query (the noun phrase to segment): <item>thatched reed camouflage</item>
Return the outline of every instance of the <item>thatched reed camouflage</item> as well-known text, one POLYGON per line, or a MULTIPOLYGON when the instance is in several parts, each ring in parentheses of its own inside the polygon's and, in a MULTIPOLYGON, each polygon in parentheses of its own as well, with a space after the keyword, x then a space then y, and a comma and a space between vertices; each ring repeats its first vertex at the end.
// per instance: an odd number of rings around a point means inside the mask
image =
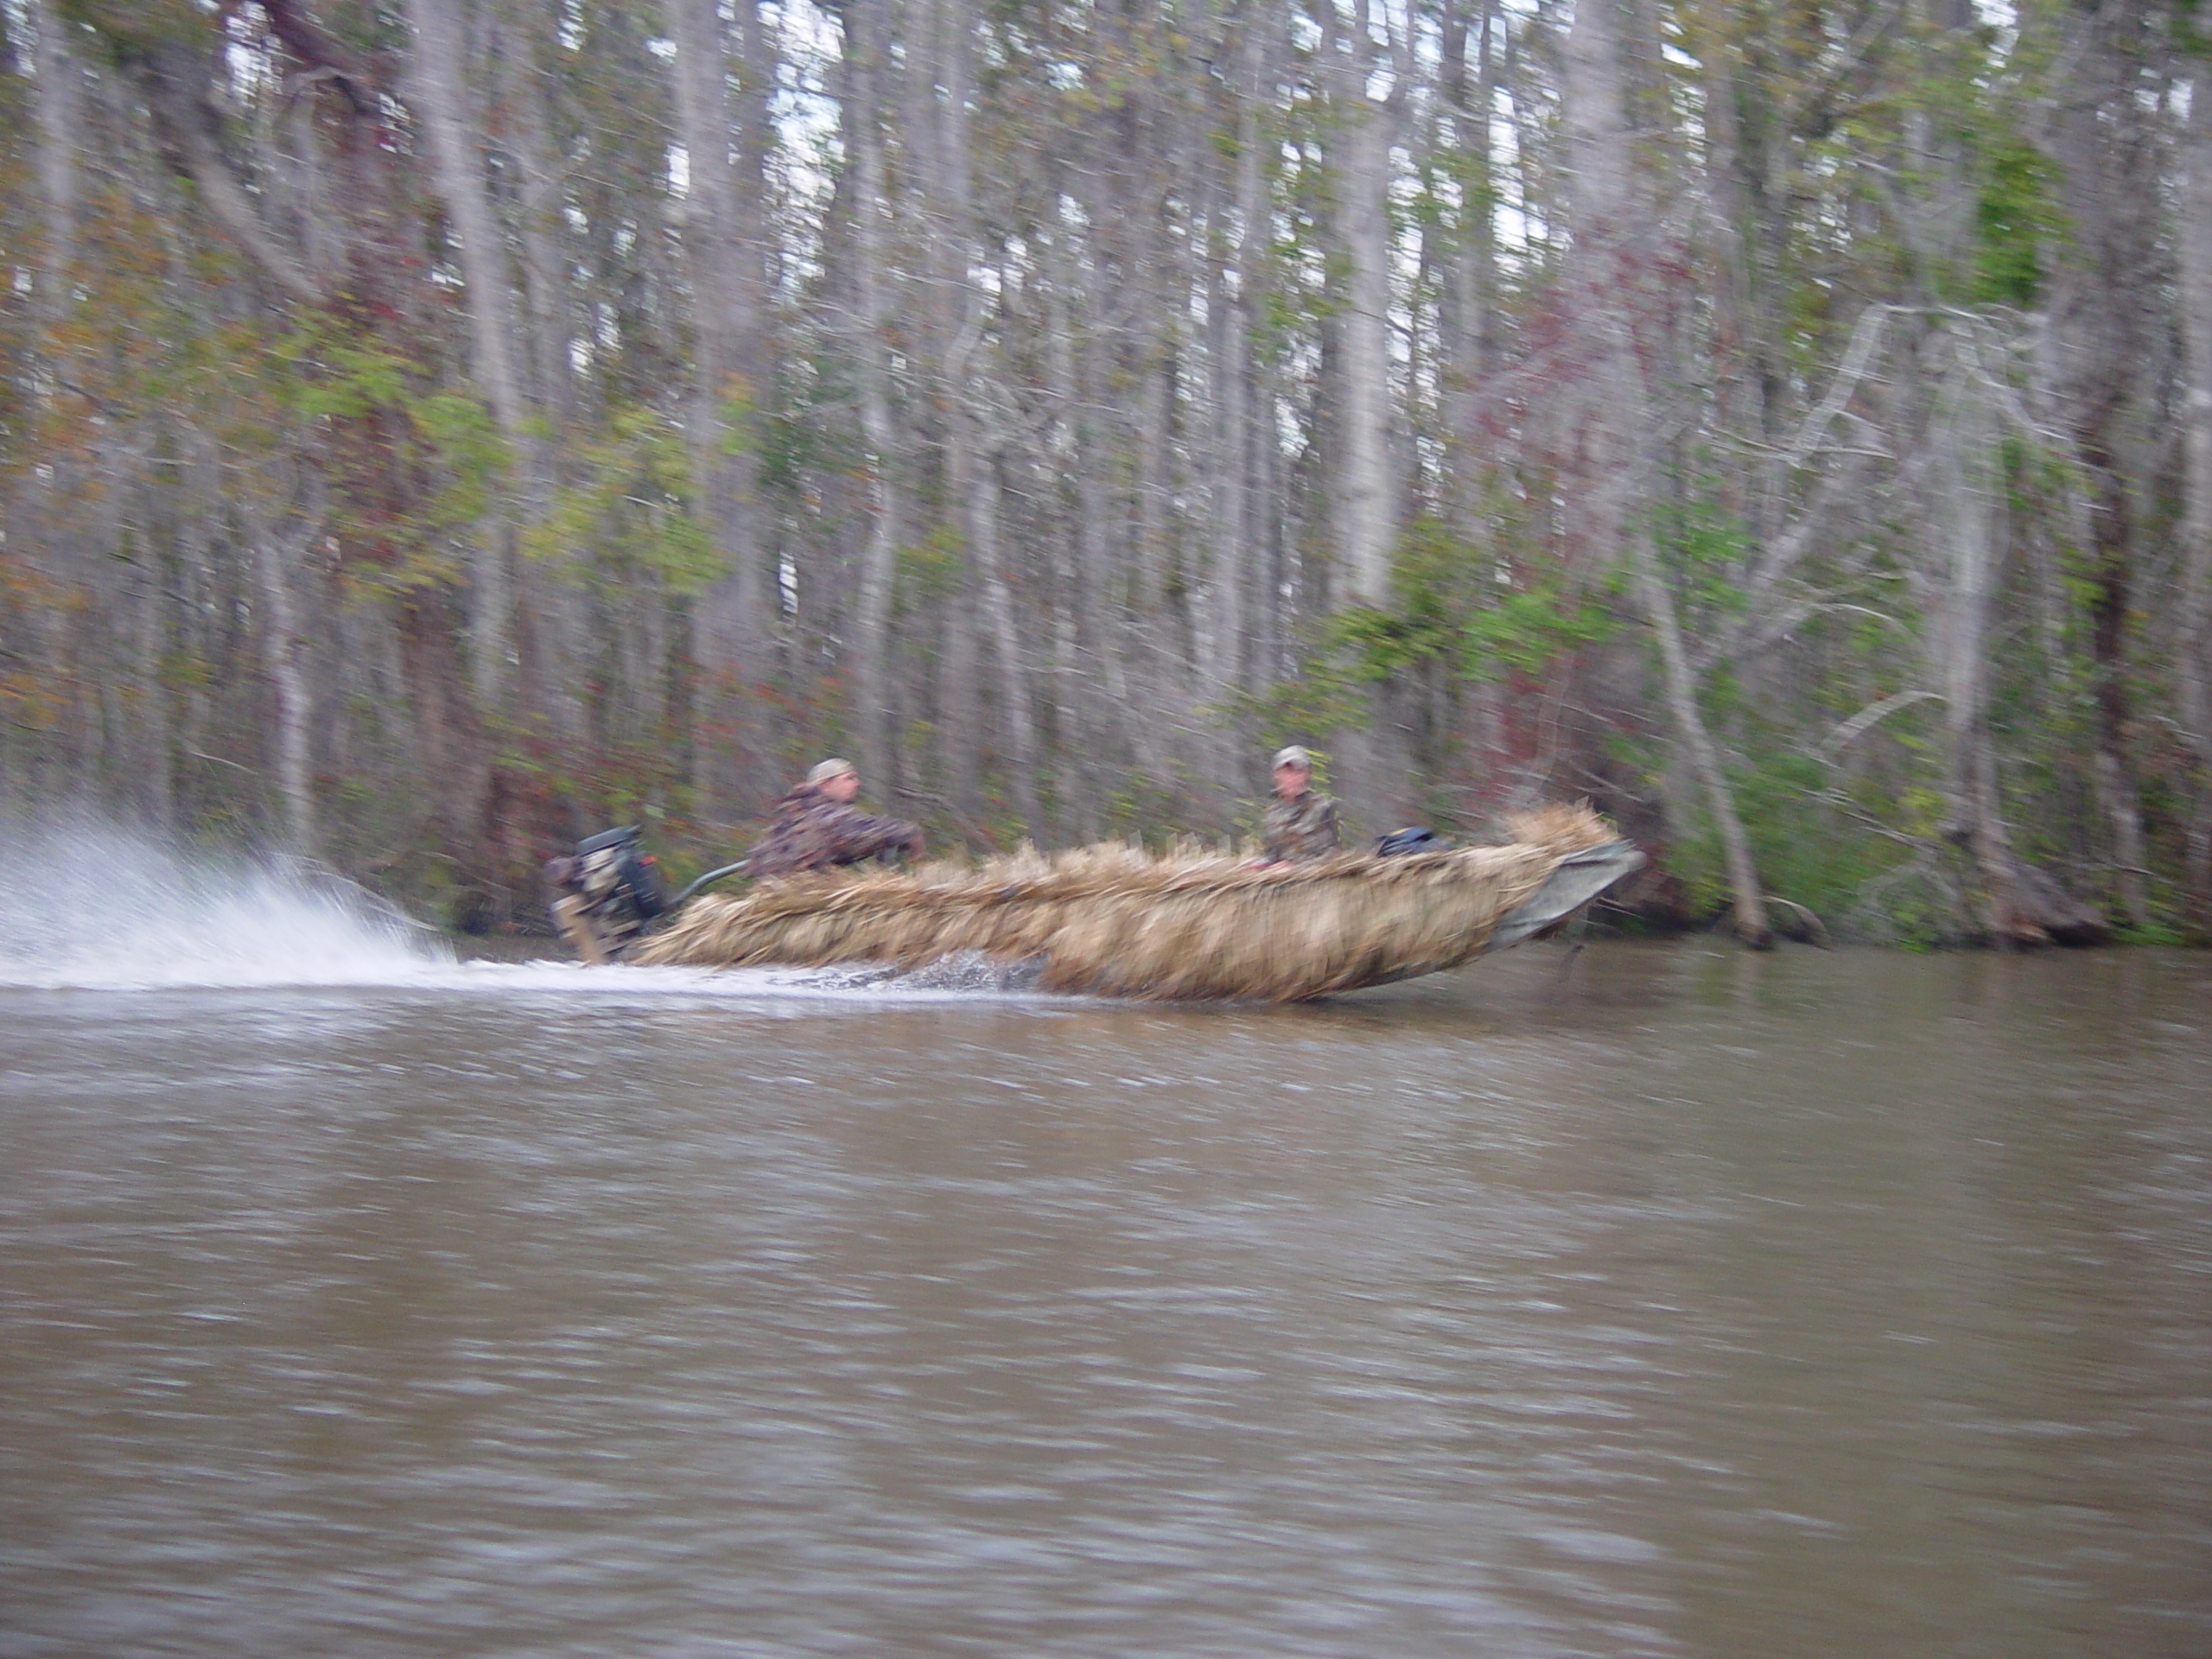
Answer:
MULTIPOLYGON (((745 894, 696 899, 632 958, 642 963, 728 966, 882 963, 907 969, 967 950, 1004 960, 1040 959, 1045 989, 1150 998, 1300 1000, 1458 966, 1484 950, 1498 925, 1574 855, 1618 842, 1615 830, 1586 808, 1560 806, 1516 819, 1513 843, 1387 857, 1352 855, 1304 864, 1255 868, 1246 858, 1186 849, 1164 856, 1113 843, 1044 855, 1029 849, 980 864, 931 863, 911 871, 817 875, 765 881, 745 894)), ((1642 860, 1624 849, 1624 861, 1589 889, 1593 891, 1642 860)))

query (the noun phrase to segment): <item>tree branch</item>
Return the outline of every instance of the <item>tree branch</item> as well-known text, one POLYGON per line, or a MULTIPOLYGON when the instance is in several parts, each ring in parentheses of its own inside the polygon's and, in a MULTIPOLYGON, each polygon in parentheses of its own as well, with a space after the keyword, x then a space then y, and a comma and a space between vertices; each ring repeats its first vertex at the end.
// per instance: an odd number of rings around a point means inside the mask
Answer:
POLYGON ((381 114, 376 90, 367 75, 321 32, 305 10, 293 0, 257 0, 273 32, 298 60, 317 70, 326 72, 346 99, 356 117, 374 121, 381 114))
POLYGON ((147 99, 156 143, 170 168, 195 185, 203 202, 220 228, 260 271, 294 300, 304 304, 319 303, 323 295, 305 270, 266 232, 245 191, 222 156, 217 142, 220 122, 205 94, 210 68, 207 58, 178 41, 165 40, 129 59, 128 67, 147 99))

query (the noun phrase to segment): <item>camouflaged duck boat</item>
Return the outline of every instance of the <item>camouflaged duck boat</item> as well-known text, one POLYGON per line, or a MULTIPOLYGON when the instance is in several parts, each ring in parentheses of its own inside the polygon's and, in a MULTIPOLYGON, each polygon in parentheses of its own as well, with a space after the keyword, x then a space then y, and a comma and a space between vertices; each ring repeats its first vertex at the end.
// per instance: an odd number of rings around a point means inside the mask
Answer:
POLYGON ((762 881, 741 894, 698 896, 622 955, 639 964, 724 966, 872 964, 909 969, 961 954, 1035 967, 1034 982, 1046 990, 1159 999, 1304 1000, 1449 969, 1521 941, 1567 918, 1643 862, 1643 855, 1586 808, 1550 807, 1516 820, 1511 843, 1394 854, 1341 855, 1319 862, 1262 867, 1224 853, 1154 854, 1114 843, 1047 855, 1027 851, 971 865, 943 861, 902 871, 840 872, 762 881))

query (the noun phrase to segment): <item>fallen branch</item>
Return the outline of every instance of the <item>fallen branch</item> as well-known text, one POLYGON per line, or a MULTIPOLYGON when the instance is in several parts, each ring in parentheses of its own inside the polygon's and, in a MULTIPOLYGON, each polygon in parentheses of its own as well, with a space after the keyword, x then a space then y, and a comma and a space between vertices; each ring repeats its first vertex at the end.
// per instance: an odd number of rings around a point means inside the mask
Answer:
POLYGON ((1765 897, 1767 904, 1781 906, 1800 916, 1807 943, 1824 950, 1832 950, 1834 946, 1830 933, 1820 917, 1811 908, 1769 893, 1765 897))

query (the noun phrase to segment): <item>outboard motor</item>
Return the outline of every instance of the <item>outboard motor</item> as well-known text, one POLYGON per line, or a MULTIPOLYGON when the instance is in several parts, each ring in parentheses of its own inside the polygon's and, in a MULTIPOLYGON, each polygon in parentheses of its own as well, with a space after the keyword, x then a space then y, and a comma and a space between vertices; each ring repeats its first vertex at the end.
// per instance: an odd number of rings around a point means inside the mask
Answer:
POLYGON ((638 825, 607 830, 579 842, 575 855, 550 860, 544 872, 552 892, 552 915, 587 963, 599 963, 620 960, 670 907, 655 859, 644 852, 638 825))

